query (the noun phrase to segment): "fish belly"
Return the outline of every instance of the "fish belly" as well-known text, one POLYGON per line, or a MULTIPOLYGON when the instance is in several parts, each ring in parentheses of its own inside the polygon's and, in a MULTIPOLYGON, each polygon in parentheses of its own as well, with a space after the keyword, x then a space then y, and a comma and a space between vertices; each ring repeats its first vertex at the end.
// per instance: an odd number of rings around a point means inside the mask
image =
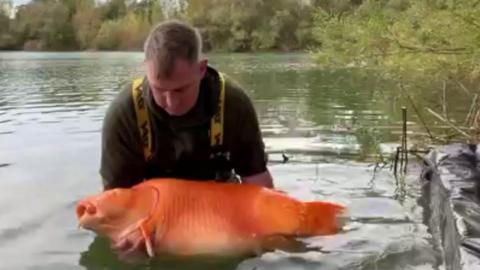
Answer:
POLYGON ((254 251, 256 242, 255 240, 256 236, 254 230, 248 228, 242 223, 221 214, 221 212, 216 212, 205 215, 200 215, 196 214, 186 215, 180 218, 168 225, 168 229, 159 241, 159 245, 164 252, 182 255, 197 255, 206 254, 229 255, 237 255, 254 251))

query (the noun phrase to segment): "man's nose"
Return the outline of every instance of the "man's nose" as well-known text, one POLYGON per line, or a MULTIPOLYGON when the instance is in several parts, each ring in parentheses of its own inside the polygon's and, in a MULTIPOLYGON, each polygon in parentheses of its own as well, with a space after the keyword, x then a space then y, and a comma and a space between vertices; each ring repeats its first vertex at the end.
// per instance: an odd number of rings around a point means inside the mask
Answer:
POLYGON ((170 92, 166 92, 164 98, 165 96, 165 101, 167 106, 170 107, 174 107, 178 104, 179 100, 176 96, 175 98, 175 94, 170 92))

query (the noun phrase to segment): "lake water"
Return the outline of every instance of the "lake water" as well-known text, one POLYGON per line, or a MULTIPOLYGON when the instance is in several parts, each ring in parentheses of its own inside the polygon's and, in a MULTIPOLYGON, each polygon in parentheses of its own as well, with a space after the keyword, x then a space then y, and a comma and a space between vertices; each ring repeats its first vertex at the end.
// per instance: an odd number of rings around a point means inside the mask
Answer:
POLYGON ((440 259, 423 220, 423 208, 417 202, 420 192, 418 184, 418 168, 412 161, 405 186, 399 189, 389 167, 374 174, 370 161, 361 161, 366 145, 379 143, 387 154, 398 142, 401 100, 397 98, 396 88, 371 73, 352 70, 325 70, 315 66, 305 54, 220 54, 210 56, 210 63, 228 74, 246 87, 256 106, 268 150, 271 154, 270 163, 276 186, 301 199, 323 199, 345 203, 350 208, 351 222, 346 231, 338 235, 305 239, 305 243, 322 249, 298 254, 289 254, 279 251, 237 261, 157 261, 153 265, 131 266, 119 262, 110 251, 106 242, 86 231, 77 229, 74 208, 77 200, 102 189, 98 172, 100 152, 100 130, 106 108, 123 84, 142 73, 142 54, 117 52, 47 53, 0 52, 0 269, 266 269, 439 269, 440 259), (290 158, 288 162, 282 163, 282 151, 290 158))

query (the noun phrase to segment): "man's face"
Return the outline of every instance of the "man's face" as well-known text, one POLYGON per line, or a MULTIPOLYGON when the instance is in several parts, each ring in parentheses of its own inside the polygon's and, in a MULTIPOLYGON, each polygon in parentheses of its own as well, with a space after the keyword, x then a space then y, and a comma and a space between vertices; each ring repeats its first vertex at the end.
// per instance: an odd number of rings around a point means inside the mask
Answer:
POLYGON ((150 60, 146 61, 145 64, 147 78, 156 104, 162 108, 171 115, 176 116, 180 116, 185 114, 192 109, 196 102, 198 96, 200 83, 205 74, 207 66, 207 60, 202 60, 198 62, 190 63, 187 60, 179 59, 175 62, 173 70, 169 77, 165 78, 156 76, 158 73, 152 61, 150 60))

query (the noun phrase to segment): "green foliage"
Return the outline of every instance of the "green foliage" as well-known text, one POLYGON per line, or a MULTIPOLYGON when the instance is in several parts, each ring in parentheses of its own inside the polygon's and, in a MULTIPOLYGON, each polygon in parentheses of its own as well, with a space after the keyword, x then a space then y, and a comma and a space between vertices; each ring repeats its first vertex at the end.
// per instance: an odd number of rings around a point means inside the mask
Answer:
POLYGON ((4 17, 8 18, 9 13, 10 13, 13 6, 12 1, 10 0, 0 0, 0 15, 4 16, 4 17))
POLYGON ((0 20, 6 20, 12 27, 0 36, 0 49, 7 47, 2 41, 5 36, 14 37, 14 47, 21 49, 56 50, 65 49, 100 49, 104 50, 131 49, 141 50, 142 43, 152 26, 165 19, 176 18, 190 22, 200 30, 204 39, 204 50, 250 51, 275 50, 289 51, 305 49, 318 44, 312 33, 315 7, 303 1, 287 0, 181 0, 178 8, 172 7, 172 1, 156 0, 135 1, 131 0, 109 0, 105 1, 83 0, 34 0, 27 4, 21 6, 14 20, 0 15, 0 20))
MULTIPOLYGON (((397 71, 420 70, 425 73, 438 74, 437 69, 456 71, 456 75, 479 76, 478 60, 480 39, 479 3, 475 0, 456 1, 452 0, 316 0, 306 1, 284 0, 179 0, 179 8, 172 7, 173 1, 155 0, 134 1, 130 0, 34 0, 19 8, 14 20, 0 10, 0 22, 3 27, 0 31, 0 48, 57 50, 76 49, 133 49, 140 50, 144 39, 153 25, 168 18, 177 18, 190 22, 200 30, 204 39, 204 50, 248 51, 291 50, 316 50, 315 58, 321 63, 328 65, 344 65, 381 67, 393 74, 397 71)), ((0 0, 2 6, 12 1, 0 0)))
MULTIPOLYGON (((367 68, 377 72, 379 77, 389 78, 398 84, 398 92, 409 106, 415 107, 414 103, 425 98, 424 93, 438 93, 438 101, 436 107, 415 109, 415 115, 420 118, 428 117, 436 121, 440 120, 451 127, 464 137, 466 133, 456 126, 466 124, 465 116, 461 116, 456 119, 447 114, 448 100, 459 98, 455 96, 445 96, 459 89, 473 100, 474 94, 479 92, 480 73, 480 1, 476 0, 455 1, 451 0, 365 0, 355 8, 347 11, 336 12, 323 9, 316 14, 314 36, 323 45, 314 52, 315 60, 322 65, 333 67, 367 68)), ((480 131, 480 125, 467 124, 467 128, 473 128, 480 131)), ((430 121, 422 122, 422 126, 426 129, 430 121)), ((465 106, 475 108, 475 104, 467 104, 465 106)))
POLYGON ((90 49, 102 25, 101 15, 99 10, 95 9, 94 0, 91 0, 78 1, 76 12, 72 19, 75 32, 75 37, 78 45, 80 49, 90 49))
POLYGON ((145 1, 141 2, 122 0, 111 0, 100 2, 93 0, 34 0, 29 3, 19 7, 14 19, 9 18, 0 11, 0 24, 8 26, 0 30, 0 49, 7 49, 11 48, 31 50, 60 50, 93 49, 116 50, 116 49, 129 50, 134 49, 139 50, 152 25, 157 22, 163 20, 164 17, 160 1, 145 1))
POLYGON ((127 50, 131 50, 143 47, 143 43, 147 36, 150 28, 150 26, 146 18, 144 19, 135 15, 134 13, 130 12, 120 21, 121 26, 120 37, 121 38, 120 43, 120 49, 127 50))
POLYGON ((148 34, 149 24, 137 16, 132 12, 130 12, 120 20, 115 20, 105 21, 102 25, 94 41, 94 47, 98 49, 111 50, 134 50, 142 47, 143 42, 148 34))
POLYGON ((127 7, 125 1, 126 0, 109 0, 102 6, 100 6, 100 10, 102 11, 103 18, 108 21, 109 20, 115 20, 123 17, 126 13, 127 7))
POLYGON ((59 50, 69 48, 74 46, 73 40, 74 34, 72 24, 70 23, 69 10, 67 6, 62 1, 45 0, 43 1, 36 1, 28 5, 20 7, 16 15, 15 19, 12 23, 11 30, 17 38, 18 46, 28 49, 44 49, 49 48, 59 50))
POLYGON ((315 37, 322 42, 322 47, 316 52, 315 56, 319 63, 327 65, 337 65, 364 66, 376 68, 380 68, 391 75, 422 77, 426 76, 439 80, 447 78, 479 79, 480 27, 480 10, 479 1, 468 0, 462 1, 435 1, 431 0, 405 1, 364 1, 358 8, 342 16, 324 11, 319 12, 315 19, 315 37))
POLYGON ((94 41, 94 46, 99 49, 103 49, 106 50, 110 49, 115 50, 119 48, 120 38, 121 25, 119 21, 110 20, 103 23, 94 41))
POLYGON ((205 40, 205 47, 219 50, 240 51, 279 50, 288 51, 306 48, 316 42, 312 37, 311 30, 314 6, 304 4, 300 1, 288 0, 259 0, 243 1, 237 0, 233 1, 227 0, 190 0, 184 10, 184 18, 195 26, 199 28, 205 40))
POLYGON ((4 0, 0 0, 0 48, 12 49, 15 45, 15 41, 13 36, 10 32, 10 20, 9 16, 12 8, 12 2, 10 1, 4 0))
POLYGON ((372 155, 379 159, 378 161, 382 161, 383 158, 381 148, 380 149, 381 140, 379 132, 372 127, 362 127, 355 130, 355 134, 359 144, 360 148, 359 154, 357 158, 362 161, 367 159, 372 155))

